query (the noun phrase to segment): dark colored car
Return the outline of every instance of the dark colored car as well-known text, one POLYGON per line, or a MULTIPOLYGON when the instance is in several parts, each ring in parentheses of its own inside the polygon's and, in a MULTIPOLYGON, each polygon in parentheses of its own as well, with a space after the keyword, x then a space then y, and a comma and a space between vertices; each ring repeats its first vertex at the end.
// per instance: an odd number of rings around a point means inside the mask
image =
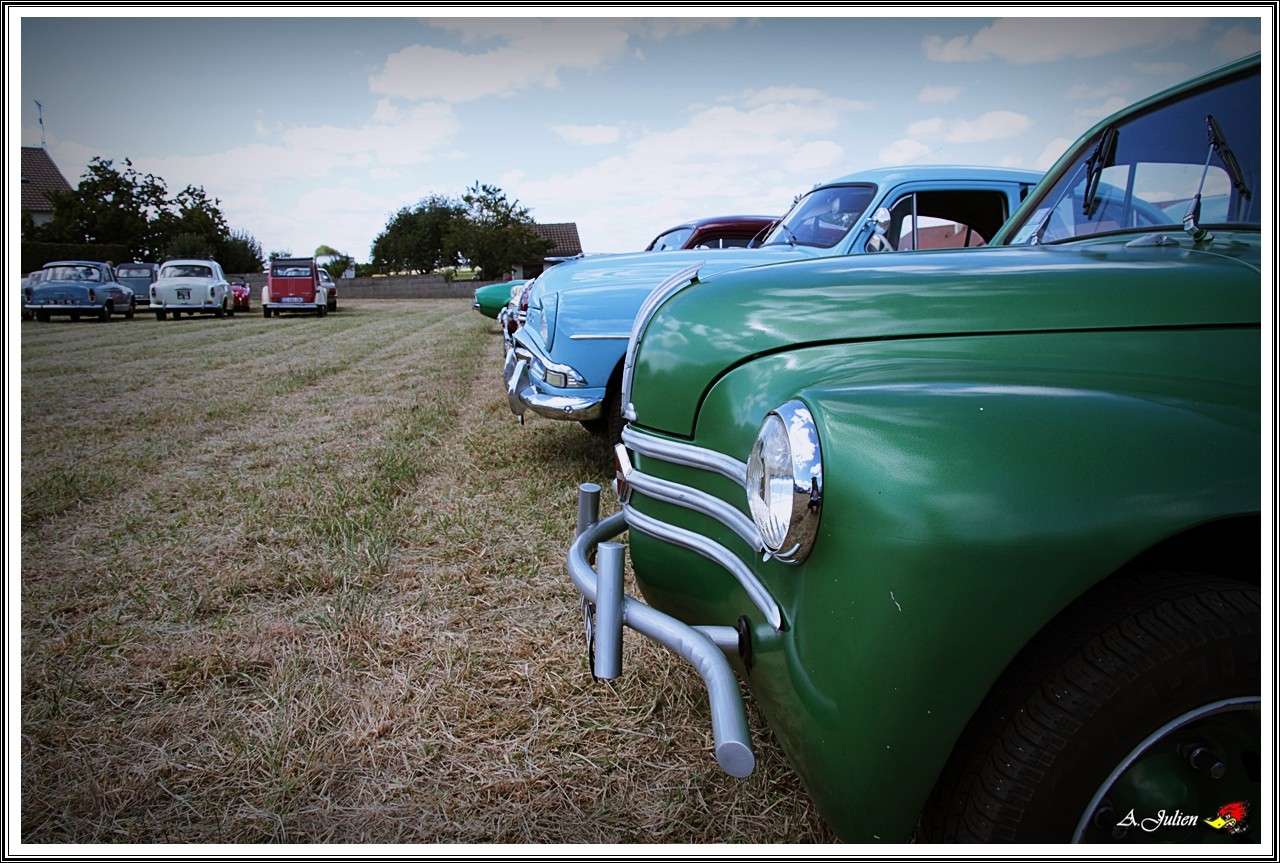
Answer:
POLYGON ((150 286, 158 279, 160 264, 152 262, 130 262, 121 264, 116 267, 117 281, 133 290, 136 305, 149 305, 150 299, 150 286))
POLYGON ((134 318, 135 298, 132 290, 117 281, 113 268, 109 264, 93 261, 58 261, 45 264, 39 283, 33 287, 25 308, 39 321, 47 323, 52 315, 68 315, 74 322, 84 315, 108 322, 113 314, 122 314, 129 319, 134 318))
POLYGON ((754 239, 777 221, 778 216, 748 215, 713 216, 695 220, 670 228, 660 234, 643 251, 665 251, 689 249, 747 248, 754 239))

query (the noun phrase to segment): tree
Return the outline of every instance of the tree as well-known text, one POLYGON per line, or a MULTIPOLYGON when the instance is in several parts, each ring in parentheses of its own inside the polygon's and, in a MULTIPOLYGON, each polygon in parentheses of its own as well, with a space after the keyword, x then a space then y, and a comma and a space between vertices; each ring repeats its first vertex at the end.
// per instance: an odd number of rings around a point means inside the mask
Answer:
POLYGON ((167 191, 163 180, 150 174, 142 174, 134 169, 130 160, 125 159, 123 171, 115 168, 112 160, 96 157, 90 161, 75 190, 52 193, 53 217, 49 223, 33 230, 29 236, 37 241, 88 244, 118 244, 126 247, 133 257, 146 258, 157 255, 166 245, 165 239, 156 232, 156 220, 168 208, 167 191))
POLYGON ((291 251, 287 250, 273 250, 268 257, 268 261, 274 261, 282 258, 287 259, 293 257, 291 251))
POLYGON ((226 273, 248 273, 261 271, 263 266, 263 253, 261 245, 251 233, 241 230, 232 230, 220 245, 217 259, 226 273))
POLYGON ((323 265, 325 270, 329 273, 332 278, 339 279, 354 263, 354 259, 350 256, 340 253, 336 253, 329 256, 330 259, 323 265))
POLYGON ((431 195, 411 207, 403 207, 394 214, 372 244, 370 256, 372 264, 381 272, 427 272, 448 264, 456 263, 456 257, 446 249, 446 238, 455 221, 463 215, 464 208, 461 203, 445 196, 431 195))
POLYGON ((206 237, 198 233, 187 232, 175 235, 164 250, 163 257, 172 259, 177 258, 211 259, 215 258, 215 250, 211 241, 206 237))
POLYGON ((510 198, 498 187, 476 181, 461 198, 464 210, 461 218, 453 219, 445 240, 446 257, 465 259, 486 278, 498 277, 510 271, 516 266, 541 259, 554 247, 553 243, 538 236, 533 227, 534 222, 528 209, 515 200, 510 198))

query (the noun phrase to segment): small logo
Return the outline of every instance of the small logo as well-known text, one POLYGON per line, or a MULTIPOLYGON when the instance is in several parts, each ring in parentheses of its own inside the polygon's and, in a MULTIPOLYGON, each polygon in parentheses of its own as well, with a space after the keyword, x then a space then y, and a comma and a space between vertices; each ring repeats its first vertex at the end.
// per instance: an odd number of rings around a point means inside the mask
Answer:
POLYGON ((1203 823, 1216 830, 1224 830, 1230 834, 1237 835, 1247 831, 1246 817, 1248 812, 1248 801, 1237 801, 1226 804, 1219 808, 1217 815, 1213 818, 1205 818, 1203 823))

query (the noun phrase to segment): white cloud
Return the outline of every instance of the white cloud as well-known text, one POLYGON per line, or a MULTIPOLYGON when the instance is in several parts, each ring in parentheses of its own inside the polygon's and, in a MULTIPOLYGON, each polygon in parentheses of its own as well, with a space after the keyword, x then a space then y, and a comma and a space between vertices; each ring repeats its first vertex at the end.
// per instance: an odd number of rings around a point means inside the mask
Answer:
POLYGON ((1173 61, 1174 62, 1134 62, 1133 67, 1137 72, 1147 75, 1174 77, 1183 77, 1189 74, 1190 68, 1186 63, 1173 61))
POLYGON ((785 164, 788 169, 798 173, 813 172, 827 168, 839 162, 844 157, 844 149, 838 144, 829 140, 821 140, 804 143, 786 160, 785 164))
POLYGON ((880 163, 886 165, 895 165, 911 163, 918 161, 932 152, 931 147, 923 142, 909 138, 903 138, 894 141, 880 150, 878 156, 880 163))
POLYGON ((1002 60, 1013 63, 1036 63, 1072 58, 1091 58, 1147 46, 1164 46, 1197 37, 1207 24, 1203 19, 1177 18, 1107 19, 1000 19, 970 35, 947 38, 935 35, 926 36, 923 41, 926 57, 937 62, 969 62, 991 60, 1002 60))
POLYGON ((1112 96, 1099 103, 1080 107, 1075 110, 1075 116, 1080 120, 1091 125, 1095 122, 1126 107, 1133 100, 1122 96, 1112 96))
POLYGON ((1229 59, 1235 59, 1260 51, 1260 36, 1249 28, 1238 26, 1225 31, 1215 42, 1215 47, 1222 56, 1229 59))
POLYGON ((1021 168, 1025 166, 1025 159, 1019 156, 1013 155, 1006 155, 998 163, 999 167, 1014 168, 1021 168))
POLYGON ((1129 93, 1133 86, 1133 82, 1123 78, 1114 78, 1099 84, 1078 83, 1067 89, 1064 95, 1066 99, 1075 101, 1104 99, 1110 97, 1129 93))
POLYGON ((953 119, 931 118, 911 123, 907 129, 907 137, 914 139, 940 139, 947 142, 960 144, 977 143, 1014 137, 1023 133, 1033 125, 1030 118, 1023 114, 1006 110, 989 111, 972 119, 953 119))
POLYGON ((513 172, 499 178, 504 188, 532 208, 541 221, 577 220, 585 247, 594 252, 641 249, 658 229, 687 219, 730 212, 782 213, 796 193, 806 191, 816 181, 843 173, 844 148, 833 139, 845 118, 861 104, 809 88, 775 87, 692 111, 684 122, 673 128, 647 130, 635 135, 616 153, 559 173, 529 177, 513 172))
POLYGON ((931 85, 923 87, 917 95, 917 101, 928 104, 935 103, 946 103, 954 101, 962 93, 962 88, 958 86, 931 85))
POLYGON ((1039 170, 1047 170, 1074 142, 1069 139, 1059 137, 1049 141, 1034 161, 1032 166, 1039 170))
POLYGON ((552 131, 567 142, 582 145, 598 145, 609 144, 617 142, 621 135, 620 127, 609 125, 579 125, 567 124, 551 126, 552 131))

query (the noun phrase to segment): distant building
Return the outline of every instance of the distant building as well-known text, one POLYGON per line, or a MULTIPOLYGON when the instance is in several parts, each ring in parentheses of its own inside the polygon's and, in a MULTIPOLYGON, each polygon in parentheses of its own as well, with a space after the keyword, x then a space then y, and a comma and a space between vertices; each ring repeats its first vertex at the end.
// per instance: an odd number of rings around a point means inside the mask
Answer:
POLYGON ((576 223, 540 223, 533 226, 534 230, 541 238, 551 241, 554 245, 544 258, 515 267, 512 274, 514 278, 533 278, 542 273, 547 266, 556 262, 554 259, 568 258, 581 255, 583 251, 576 223))
POLYGON ((44 225, 53 219, 53 209, 50 193, 71 191, 71 187, 43 147, 25 147, 21 147, 21 211, 30 214, 35 225, 44 225))

